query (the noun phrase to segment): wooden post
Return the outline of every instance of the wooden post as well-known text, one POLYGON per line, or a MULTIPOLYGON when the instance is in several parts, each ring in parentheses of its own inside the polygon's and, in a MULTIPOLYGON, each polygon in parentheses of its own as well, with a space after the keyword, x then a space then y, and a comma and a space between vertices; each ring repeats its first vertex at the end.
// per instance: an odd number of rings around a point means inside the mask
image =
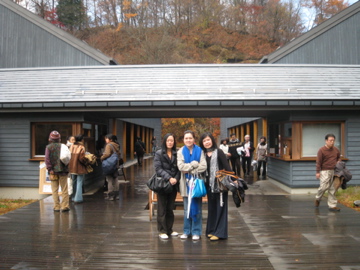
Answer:
POLYGON ((258 143, 258 124, 257 120, 253 122, 253 136, 252 140, 253 140, 254 147, 256 147, 258 143))
POLYGON ((134 159, 134 145, 135 141, 134 143, 135 135, 134 125, 132 122, 130 125, 130 158, 131 160, 134 159))
POLYGON ((124 161, 125 162, 126 162, 127 150, 126 140, 127 140, 126 136, 127 132, 126 127, 127 127, 126 122, 123 122, 123 129, 122 144, 122 151, 123 153, 122 157, 124 161))
POLYGON ((268 127, 267 119, 266 118, 262 118, 262 129, 263 133, 262 131, 262 136, 265 136, 267 139, 268 129, 267 131, 268 127))
POLYGON ((112 128, 110 129, 112 129, 111 133, 114 135, 117 135, 117 123, 116 118, 113 118, 112 121, 112 128))
POLYGON ((242 142, 244 139, 245 134, 243 133, 245 133, 244 129, 244 125, 241 125, 240 130, 241 130, 240 134, 239 138, 238 136, 240 142, 242 142))

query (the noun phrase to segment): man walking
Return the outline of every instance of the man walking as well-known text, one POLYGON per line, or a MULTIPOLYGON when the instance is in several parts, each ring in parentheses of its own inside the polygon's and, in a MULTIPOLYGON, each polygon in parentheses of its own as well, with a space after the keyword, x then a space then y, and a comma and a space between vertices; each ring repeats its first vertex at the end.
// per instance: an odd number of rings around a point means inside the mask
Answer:
POLYGON ((236 138, 236 134, 231 134, 230 136, 230 140, 228 144, 229 145, 228 152, 229 155, 232 168, 232 169, 236 175, 240 177, 240 157, 237 151, 237 147, 238 149, 241 145, 240 141, 236 138))
POLYGON ((320 185, 318 191, 316 195, 315 206, 318 207, 321 199, 325 192, 328 191, 328 205, 330 211, 340 211, 340 208, 336 207, 337 205, 337 200, 335 196, 336 190, 334 186, 334 170, 336 165, 340 160, 340 151, 334 146, 335 140, 335 135, 331 134, 327 134, 325 137, 325 145, 318 150, 316 162, 316 178, 320 180, 320 185))

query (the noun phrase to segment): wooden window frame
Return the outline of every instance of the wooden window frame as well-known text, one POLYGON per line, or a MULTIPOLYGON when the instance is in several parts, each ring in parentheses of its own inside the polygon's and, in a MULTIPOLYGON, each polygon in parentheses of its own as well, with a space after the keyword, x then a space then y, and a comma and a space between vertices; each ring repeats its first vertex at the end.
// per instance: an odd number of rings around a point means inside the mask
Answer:
POLYGON ((303 144, 302 146, 303 126, 305 124, 315 124, 317 123, 322 124, 327 123, 332 124, 330 123, 340 124, 340 128, 341 140, 340 142, 341 146, 341 155, 345 160, 345 151, 346 147, 345 142, 345 121, 293 121, 292 124, 292 159, 295 160, 316 160, 316 157, 303 157, 303 144))
POLYGON ((35 130, 36 125, 43 124, 52 124, 71 125, 72 127, 72 134, 80 134, 82 131, 82 123, 64 122, 31 122, 31 158, 28 160, 33 161, 44 161, 45 157, 45 155, 36 155, 35 151, 36 147, 35 140, 36 137, 35 130))

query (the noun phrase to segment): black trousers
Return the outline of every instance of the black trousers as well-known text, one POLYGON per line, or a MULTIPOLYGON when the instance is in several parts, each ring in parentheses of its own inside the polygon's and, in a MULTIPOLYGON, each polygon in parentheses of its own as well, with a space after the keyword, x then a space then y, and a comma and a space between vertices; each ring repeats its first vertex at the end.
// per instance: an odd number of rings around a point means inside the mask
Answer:
POLYGON ((236 175, 240 177, 241 170, 240 169, 240 158, 238 157, 236 158, 230 158, 230 162, 231 162, 232 169, 236 175))
POLYGON ((262 175, 262 176, 266 176, 266 162, 265 160, 261 160, 259 161, 258 159, 257 171, 257 175, 260 176, 261 168, 261 167, 263 168, 262 175))
POLYGON ((220 193, 211 193, 208 188, 208 216, 206 230, 206 235, 211 234, 224 239, 228 238, 228 192, 222 192, 223 200, 223 205, 221 208, 220 201, 220 193))
POLYGON ((138 152, 140 153, 136 152, 137 160, 138 161, 138 165, 142 165, 144 154, 143 152, 138 152))
POLYGON ((249 175, 251 171, 251 156, 249 157, 242 157, 242 167, 244 175, 247 174, 249 175))
POLYGON ((157 220, 158 230, 160 233, 164 233, 169 235, 173 232, 174 216, 175 199, 177 194, 177 190, 174 186, 172 193, 168 194, 157 194, 158 201, 157 208, 157 220))

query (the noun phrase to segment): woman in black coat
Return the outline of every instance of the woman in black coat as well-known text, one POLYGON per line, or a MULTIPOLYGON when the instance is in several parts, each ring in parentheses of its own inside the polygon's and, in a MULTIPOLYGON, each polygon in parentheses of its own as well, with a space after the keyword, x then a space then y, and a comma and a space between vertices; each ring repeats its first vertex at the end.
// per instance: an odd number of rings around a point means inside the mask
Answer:
POLYGON ((227 171, 232 171, 225 155, 221 149, 218 149, 214 138, 210 132, 206 132, 200 136, 200 146, 204 152, 207 164, 206 178, 206 182, 208 201, 208 216, 206 230, 206 235, 211 241, 215 241, 228 238, 228 192, 220 192, 215 177, 218 170, 224 169, 227 171))
POLYGON ((173 231, 174 215, 173 211, 175 204, 175 199, 177 194, 178 188, 178 184, 180 177, 180 172, 177 166, 177 160, 176 143, 174 135, 168 132, 164 137, 162 144, 161 149, 155 153, 154 161, 154 165, 157 176, 162 178, 163 180, 168 181, 172 184, 173 188, 172 192, 168 194, 157 193, 158 201, 157 208, 157 219, 159 235, 160 239, 167 239, 171 236, 178 236, 177 232, 173 231))

